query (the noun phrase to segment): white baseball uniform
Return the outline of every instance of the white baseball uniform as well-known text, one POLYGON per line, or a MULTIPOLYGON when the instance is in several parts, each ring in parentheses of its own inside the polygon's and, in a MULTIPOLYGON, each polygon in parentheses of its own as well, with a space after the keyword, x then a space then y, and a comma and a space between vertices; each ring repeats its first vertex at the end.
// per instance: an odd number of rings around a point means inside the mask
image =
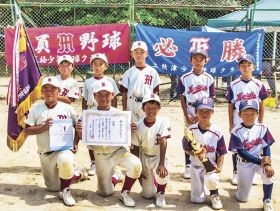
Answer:
POLYGON ((235 109, 233 114, 234 118, 234 124, 235 126, 241 123, 242 121, 238 114, 239 113, 239 109, 240 101, 243 100, 249 100, 253 99, 258 101, 258 102, 262 101, 268 97, 268 93, 266 89, 261 81, 254 78, 248 81, 245 81, 240 78, 236 79, 236 80, 232 81, 226 95, 226 99, 231 103, 233 104, 235 109))
MULTIPOLYGON (((267 127, 263 124, 255 123, 251 128, 246 127, 242 124, 237 125, 232 131, 230 140, 229 145, 229 150, 237 154, 237 149, 244 149, 250 154, 255 157, 261 158, 261 153, 263 152, 263 148, 274 143, 275 141, 272 136, 267 127)), ((248 201, 252 185, 252 183, 255 173, 259 173, 262 177, 263 183, 268 185, 273 183, 274 177, 268 178, 265 173, 262 166, 249 162, 245 160, 238 156, 237 163, 238 185, 236 196, 238 200, 244 202, 248 201)))
POLYGON ((61 90, 59 94, 60 96, 64 96, 76 99, 79 99, 80 92, 79 88, 78 83, 74 78, 70 78, 63 80, 61 79, 61 75, 57 75, 56 77, 59 81, 61 85, 61 87, 60 85, 61 90))
POLYGON ((92 77, 86 80, 83 88, 82 95, 87 102, 87 105, 90 107, 96 106, 97 104, 93 96, 93 92, 94 86, 97 81, 108 81, 112 83, 114 90, 114 94, 115 96, 119 94, 119 90, 115 82, 115 80, 107 76, 105 76, 101 78, 96 77, 92 77))
MULTIPOLYGON (((205 198, 204 183, 209 190, 214 190, 218 189, 219 185, 219 179, 218 174, 214 173, 209 174, 205 174, 205 169, 201 161, 195 156, 191 156, 191 201, 195 203, 201 203, 205 202, 205 198)), ((198 122, 188 127, 193 133, 196 140, 205 147, 207 151, 206 155, 213 164, 216 165, 216 161, 217 157, 223 155, 227 153, 226 144, 225 146, 224 138, 221 132, 215 125, 211 124, 209 130, 203 130, 199 128, 198 122)), ((191 151, 192 149, 191 145, 184 136, 183 141, 183 147, 185 151, 191 151)))
MULTIPOLYGON (((110 196, 113 192, 112 178, 113 170, 117 164, 118 165, 126 169, 127 171, 126 175, 131 178, 134 179, 138 178, 141 174, 142 168, 140 160, 134 155, 129 152, 125 147, 121 146, 99 146, 89 145, 88 148, 94 151, 95 158, 96 172, 97 177, 98 181, 98 192, 103 196, 110 196)), ((119 111, 118 109, 111 107, 109 111, 119 111)), ((96 107, 91 110, 98 110, 96 107)))
POLYGON ((206 97, 214 97, 215 95, 214 79, 211 75, 204 71, 204 72, 198 75, 194 74, 193 70, 181 76, 177 88, 177 93, 185 96, 186 98, 187 108, 188 114, 192 115, 190 116, 195 116, 195 112, 194 103, 199 99, 206 97))
MULTIPOLYGON (((141 195, 145 198, 152 198, 156 192, 154 185, 154 179, 156 180, 157 184, 164 185, 169 181, 169 174, 165 178, 161 178, 156 172, 156 169, 158 166, 160 159, 160 144, 159 142, 161 138, 171 138, 171 129, 169 119, 160 117, 156 117, 156 122, 152 125, 148 125, 144 118, 137 122, 136 121, 137 130, 133 136, 132 140, 132 144, 140 148, 140 152, 139 154, 142 165, 142 190, 141 195)), ((165 167, 167 167, 167 157, 165 160, 165 167)))
MULTIPOLYGON (((70 179, 74 174, 74 154, 70 150, 66 150, 51 152, 49 146, 49 131, 45 131, 37 135, 36 140, 37 138, 38 153, 40 158, 41 166, 42 171, 46 186, 51 191, 58 191, 60 187, 60 182, 59 178, 66 179, 70 179)), ((30 109, 25 123, 30 126, 34 126, 44 124, 48 118, 59 119, 72 119, 73 125, 77 123, 78 118, 77 114, 71 105, 58 101, 57 105, 51 109, 46 106, 45 101, 41 101, 32 105, 30 109)))
POLYGON ((121 81, 121 92, 127 92, 127 110, 131 111, 132 113, 132 122, 134 122, 138 121, 142 118, 145 117, 145 113, 142 110, 142 100, 145 94, 154 93, 159 90, 159 84, 161 83, 159 75, 156 70, 152 67, 148 65, 143 69, 141 70, 134 66, 129 69, 125 72, 121 81))

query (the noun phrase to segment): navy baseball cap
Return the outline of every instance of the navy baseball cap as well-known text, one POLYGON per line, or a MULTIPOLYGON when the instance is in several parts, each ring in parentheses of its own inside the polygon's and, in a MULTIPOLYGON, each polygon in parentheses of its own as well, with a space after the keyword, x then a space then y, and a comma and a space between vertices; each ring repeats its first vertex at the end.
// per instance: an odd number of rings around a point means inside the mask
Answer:
POLYGON ((252 108, 258 111, 259 111, 259 105, 258 101, 254 100, 242 100, 241 102, 240 100, 239 110, 240 112, 247 109, 252 108))
POLYGON ((212 98, 208 98, 204 97, 206 98, 198 99, 195 103, 195 108, 196 110, 205 109, 214 110, 214 103, 212 98))
POLYGON ((252 63, 255 64, 255 60, 254 56, 253 56, 250 54, 245 54, 241 56, 238 60, 238 64, 243 61, 247 61, 252 63))
POLYGON ((191 58, 195 55, 199 54, 204 56, 206 59, 208 56, 208 54, 206 50, 202 49, 194 49, 192 52, 191 50, 190 57, 191 58))

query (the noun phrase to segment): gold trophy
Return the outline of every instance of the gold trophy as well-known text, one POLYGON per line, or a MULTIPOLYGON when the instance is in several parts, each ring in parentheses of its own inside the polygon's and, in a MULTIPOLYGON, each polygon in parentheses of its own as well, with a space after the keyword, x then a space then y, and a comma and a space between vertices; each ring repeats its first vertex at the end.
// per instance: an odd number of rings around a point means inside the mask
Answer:
MULTIPOLYGON (((196 141, 192 132, 192 131, 187 128, 185 128, 185 136, 186 140, 190 143, 192 148, 195 155, 199 155, 205 150, 202 146, 201 144, 196 141)), ((204 157, 200 159, 200 160, 205 168, 206 169, 206 173, 211 173, 216 169, 215 167, 209 159, 205 156, 204 157)))

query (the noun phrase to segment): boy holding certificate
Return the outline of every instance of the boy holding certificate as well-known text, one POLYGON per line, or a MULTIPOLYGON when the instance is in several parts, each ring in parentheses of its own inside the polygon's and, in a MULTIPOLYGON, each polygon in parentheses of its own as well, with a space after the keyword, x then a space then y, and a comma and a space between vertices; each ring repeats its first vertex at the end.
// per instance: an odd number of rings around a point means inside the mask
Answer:
MULTIPOLYGON (((117 165, 118 165, 126 169, 127 171, 123 187, 121 193, 121 199, 125 206, 131 207, 135 207, 135 202, 130 195, 130 191, 133 185, 137 179, 140 175, 142 169, 140 160, 135 156, 129 152, 128 152, 126 148, 122 146, 99 145, 95 145, 91 144, 93 145, 88 145, 88 148, 94 150, 96 169, 96 173, 98 181, 98 193, 103 196, 110 196, 113 192, 114 187, 117 183, 121 181, 119 173, 113 171, 117 165)), ((95 86, 93 90, 93 94, 95 99, 97 103, 97 107, 92 109, 92 111, 119 111, 119 110, 111 106, 111 102, 114 97, 113 88, 112 84, 107 81, 97 81, 95 86)), ((76 126, 76 129, 80 138, 82 138, 82 130, 83 126, 81 121, 79 121, 76 126)))
POLYGON ((59 191, 59 196, 67 206, 74 206, 75 201, 70 192, 70 184, 77 181, 83 176, 81 172, 75 171, 74 166, 74 155, 71 150, 73 147, 73 127, 76 123, 78 119, 78 116, 74 109, 68 104, 58 101, 58 97, 60 90, 60 83, 56 77, 45 77, 42 82, 42 94, 44 101, 33 104, 25 121, 26 126, 25 130, 27 135, 37 135, 37 143, 42 172, 48 191, 59 191), (69 120, 71 120, 72 124, 69 131, 69 120), (51 133, 50 131, 55 131, 56 134, 51 133), (70 136, 67 132, 71 131, 70 136), (54 140, 59 137, 61 139, 54 140), (55 122, 61 122, 58 124, 55 122))

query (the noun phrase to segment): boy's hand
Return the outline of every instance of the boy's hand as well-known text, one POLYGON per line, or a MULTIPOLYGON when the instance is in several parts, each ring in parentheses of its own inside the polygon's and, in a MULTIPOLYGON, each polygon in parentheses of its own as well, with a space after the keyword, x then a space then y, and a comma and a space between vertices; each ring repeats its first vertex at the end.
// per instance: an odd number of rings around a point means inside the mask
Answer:
POLYGON ((261 161, 261 166, 264 166, 268 164, 270 165, 271 163, 271 158, 268 156, 263 156, 262 160, 261 161))
POLYGON ((46 131, 48 131, 50 126, 52 126, 53 125, 52 118, 48 118, 45 122, 46 123, 42 125, 42 128, 43 132, 46 131))
POLYGON ((207 150, 203 147, 202 146, 202 150, 199 154, 195 154, 198 158, 200 161, 204 160, 205 156, 206 158, 207 150))
MULTIPOLYGON (((196 123, 196 119, 192 117, 192 116, 187 114, 186 116, 185 114, 186 121, 189 125, 194 124, 196 123)), ((196 118, 197 118, 197 117, 196 116, 196 118)))
POLYGON ((137 130, 137 125, 135 123, 131 123, 131 130, 132 132, 136 132, 137 130))
POLYGON ((156 170, 156 173, 162 178, 166 177, 168 174, 168 172, 164 165, 161 165, 159 164, 156 170))
POLYGON ((215 173, 220 173, 221 171, 221 169, 217 166, 215 166, 215 173))
POLYGON ((272 177, 274 174, 274 170, 270 164, 268 164, 264 166, 264 172, 268 178, 272 177))
POLYGON ((234 125, 230 125, 229 130, 230 135, 231 133, 231 132, 234 127, 234 125))

